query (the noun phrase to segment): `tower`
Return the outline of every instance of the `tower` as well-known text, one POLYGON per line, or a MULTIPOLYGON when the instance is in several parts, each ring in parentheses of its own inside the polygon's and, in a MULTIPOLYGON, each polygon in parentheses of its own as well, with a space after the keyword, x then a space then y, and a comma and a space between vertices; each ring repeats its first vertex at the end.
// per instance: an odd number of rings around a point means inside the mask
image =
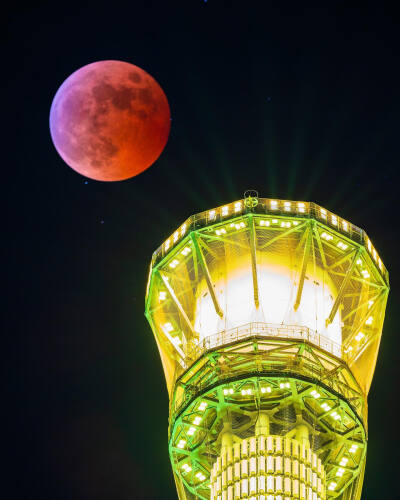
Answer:
POLYGON ((153 254, 146 293, 146 316, 154 333, 164 370, 170 399, 169 426, 169 452, 179 499, 323 500, 328 499, 358 500, 361 495, 367 448, 367 397, 376 364, 389 288, 388 274, 376 250, 363 230, 314 203, 258 198, 257 192, 247 192, 244 199, 195 215, 186 220, 153 254))

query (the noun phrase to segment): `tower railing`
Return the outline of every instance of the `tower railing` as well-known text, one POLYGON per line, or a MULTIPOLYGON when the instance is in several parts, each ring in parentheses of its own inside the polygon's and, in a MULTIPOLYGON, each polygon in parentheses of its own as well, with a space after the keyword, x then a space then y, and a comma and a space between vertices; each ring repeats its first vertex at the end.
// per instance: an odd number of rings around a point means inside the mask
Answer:
POLYGON ((320 334, 306 326, 290 325, 279 325, 260 322, 251 322, 232 329, 222 331, 204 338, 189 353, 190 358, 197 359, 205 352, 227 344, 230 344, 249 337, 257 336, 280 339, 293 339, 306 341, 342 359, 344 358, 344 352, 340 344, 320 334))

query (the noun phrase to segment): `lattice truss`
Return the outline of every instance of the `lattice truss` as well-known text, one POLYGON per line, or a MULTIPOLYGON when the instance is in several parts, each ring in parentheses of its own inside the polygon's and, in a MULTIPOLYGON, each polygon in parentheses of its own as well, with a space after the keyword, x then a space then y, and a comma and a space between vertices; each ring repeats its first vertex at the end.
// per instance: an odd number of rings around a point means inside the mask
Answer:
POLYGON ((260 215, 250 213, 189 232, 151 271, 146 306, 146 315, 152 326, 159 348, 170 394, 175 380, 206 350, 205 337, 232 329, 232 319, 242 307, 249 311, 246 321, 270 324, 273 313, 264 299, 267 292, 262 279, 263 270, 272 264, 284 268, 291 285, 280 324, 298 325, 298 314, 305 302, 320 301, 315 308, 315 315, 310 332, 324 338, 331 325, 339 325, 341 339, 329 350, 345 361, 365 394, 369 389, 377 357, 389 285, 364 247, 341 232, 312 218, 277 215, 260 215), (232 280, 237 270, 248 268, 251 284, 246 305, 236 304, 226 297, 234 293, 232 280), (206 313, 200 311, 200 300, 210 305, 206 313), (321 300, 324 296, 330 296, 330 303, 321 300), (312 280, 316 294, 308 287, 312 280))
MULTIPOLYGON (((324 465, 328 489, 327 494, 332 497, 347 498, 346 493, 356 487, 357 479, 364 466, 366 447, 366 432, 362 423, 365 400, 353 376, 344 363, 309 344, 272 339, 254 338, 204 354, 177 383, 171 407, 170 428, 170 454, 177 483, 180 487, 181 498, 210 498, 210 472, 220 453, 222 424, 228 420, 236 437, 245 439, 255 435, 255 425, 260 411, 269 414, 270 435, 289 437, 300 424, 308 428, 311 448, 318 456, 324 465)), ((299 477, 293 469, 285 472, 291 480, 299 477)))

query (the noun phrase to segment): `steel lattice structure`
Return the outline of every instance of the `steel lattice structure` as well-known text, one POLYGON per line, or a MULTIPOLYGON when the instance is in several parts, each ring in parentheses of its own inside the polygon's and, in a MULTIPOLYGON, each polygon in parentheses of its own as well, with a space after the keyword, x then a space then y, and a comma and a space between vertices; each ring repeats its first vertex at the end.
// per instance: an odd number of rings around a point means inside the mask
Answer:
POLYGON ((169 451, 179 498, 229 500, 247 498, 255 500, 320 499, 330 498, 360 499, 367 446, 367 397, 377 358, 389 288, 388 274, 376 250, 364 231, 313 203, 263 199, 254 195, 191 217, 153 254, 146 296, 146 314, 154 333, 163 365, 170 397, 169 451))

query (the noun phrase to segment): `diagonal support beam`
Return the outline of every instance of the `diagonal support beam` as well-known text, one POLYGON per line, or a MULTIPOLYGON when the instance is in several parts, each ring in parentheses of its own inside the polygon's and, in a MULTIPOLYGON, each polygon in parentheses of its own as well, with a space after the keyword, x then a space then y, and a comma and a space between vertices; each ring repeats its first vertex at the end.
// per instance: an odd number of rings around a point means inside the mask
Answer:
POLYGON ((259 294, 258 281, 257 270, 256 247, 256 234, 253 215, 249 214, 250 238, 251 260, 252 267, 253 289, 255 307, 258 309, 259 307, 259 294))
POLYGON ((307 233, 304 250, 301 270, 299 282, 297 290, 296 298, 294 306, 294 310, 297 311, 301 301, 307 267, 309 259, 312 239, 312 229, 309 224, 307 229, 307 233))
POLYGON ((373 303, 380 298, 381 292, 379 292, 379 293, 375 295, 371 298, 372 297, 367 298, 367 300, 363 301, 350 311, 347 315, 342 318, 343 323, 344 322, 357 312, 358 310, 363 308, 368 305, 371 300, 372 300, 372 304, 373 303))
POLYGON ((286 237, 290 234, 294 232, 298 231, 304 228, 304 227, 307 223, 307 221, 286 231, 281 232, 276 236, 272 238, 259 248, 259 250, 263 250, 269 246, 282 238, 286 237))
MULTIPOLYGON (((195 332, 191 323, 188 317, 181 304, 174 291, 167 278, 163 273, 159 272, 159 274, 164 284, 168 291, 168 292, 183 318, 191 333, 194 337, 196 336, 195 332)), ((185 343, 187 340, 182 330, 182 336, 184 337, 185 343)))
POLYGON ((196 254, 205 277, 208 289, 213 302, 214 307, 217 314, 222 318, 223 316, 223 312, 218 302, 207 265, 202 251, 198 241, 197 236, 195 232, 191 232, 190 234, 196 254))
POLYGON ((361 252, 361 248, 359 248, 355 254, 353 258, 349 268, 341 285, 339 291, 326 322, 326 326, 331 324, 337 312, 339 306, 341 302, 348 283, 354 270, 356 263, 357 259, 358 259, 361 252))
POLYGON ((387 290, 383 290, 379 295, 377 299, 375 300, 373 304, 365 313, 354 327, 352 330, 351 337, 349 337, 348 344, 352 341, 354 336, 360 331, 370 315, 374 314, 374 313, 381 301, 385 299, 385 296, 387 299, 387 290))
POLYGON ((327 267, 328 272, 330 270, 331 270, 345 262, 353 257, 356 250, 354 249, 343 256, 327 267))
POLYGON ((324 269, 327 268, 327 264, 325 254, 320 236, 318 231, 317 224, 313 224, 313 230, 317 243, 318 248, 320 253, 323 266, 324 269))

